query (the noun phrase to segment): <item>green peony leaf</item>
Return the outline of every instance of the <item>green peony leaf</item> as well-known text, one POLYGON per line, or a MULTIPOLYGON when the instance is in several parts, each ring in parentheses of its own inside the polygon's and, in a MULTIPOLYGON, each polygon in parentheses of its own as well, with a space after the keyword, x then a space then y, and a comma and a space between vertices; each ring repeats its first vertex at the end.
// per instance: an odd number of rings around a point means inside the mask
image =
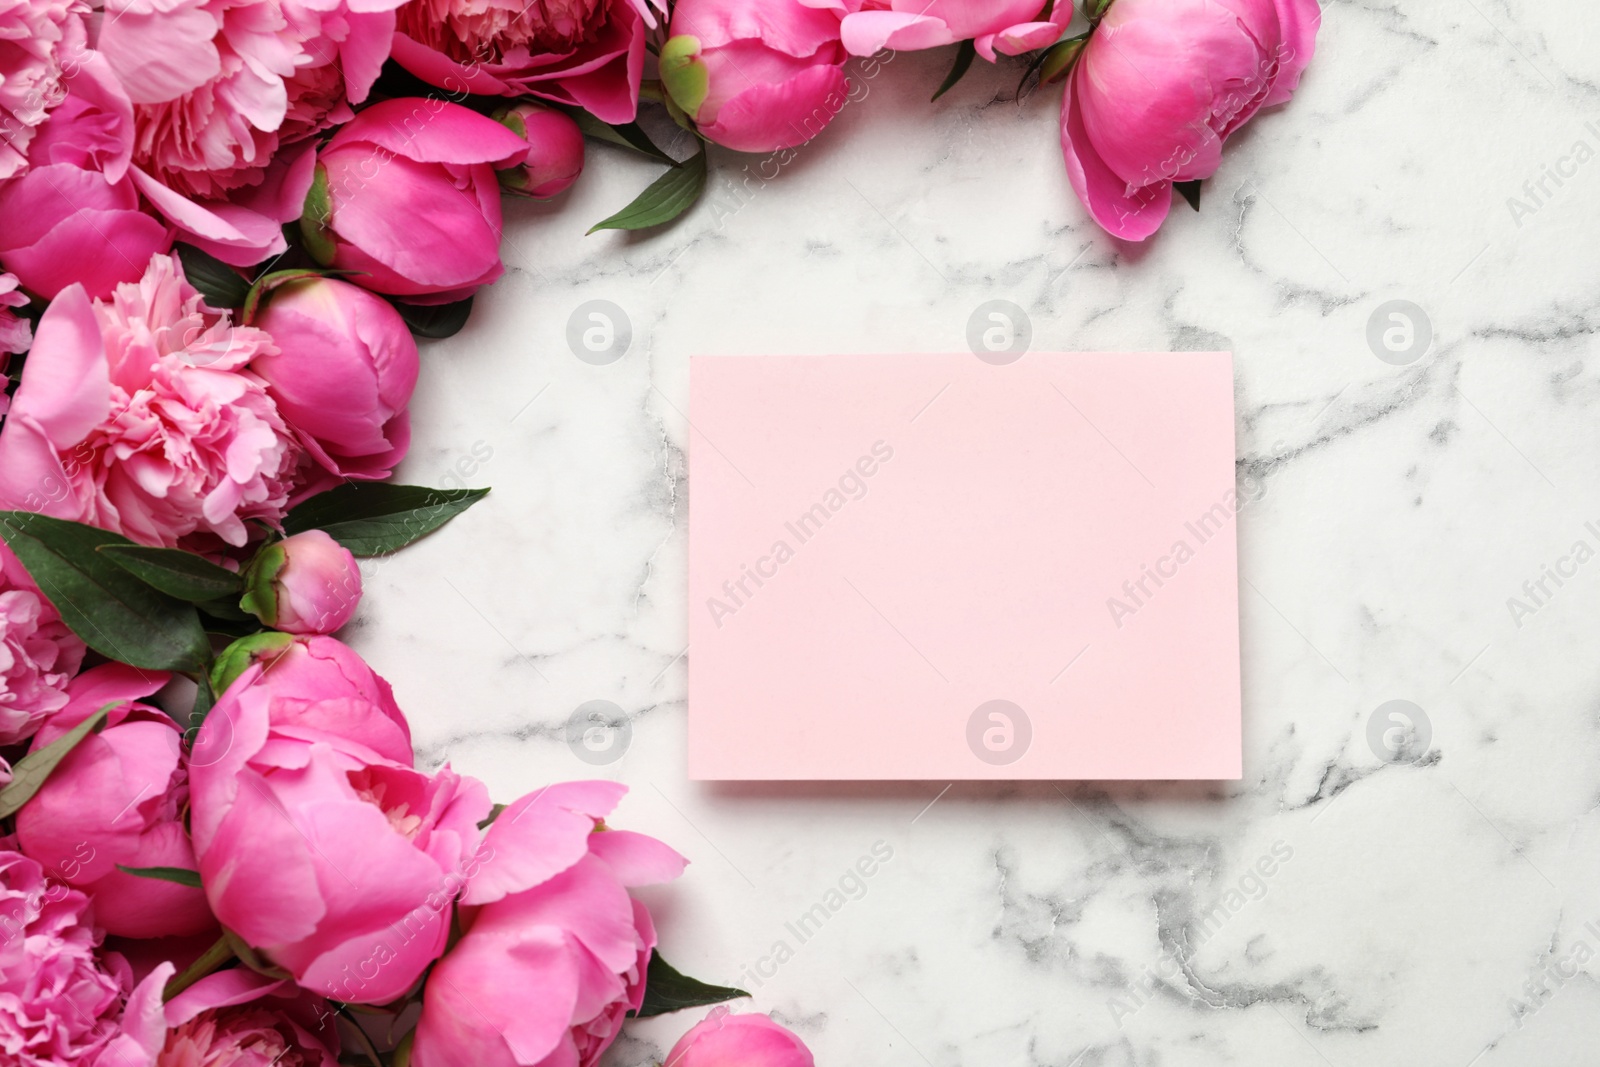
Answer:
POLYGON ((473 304, 473 296, 462 300, 438 305, 418 305, 396 300, 392 302, 414 336, 429 339, 441 339, 455 335, 463 328, 468 320, 473 304))
POLYGON ((951 69, 942 83, 931 98, 930 102, 935 101, 956 85, 968 72, 976 55, 976 47, 971 39, 960 42, 951 69))
POLYGON ((251 284, 233 268, 198 248, 184 243, 176 243, 174 247, 188 282, 201 294, 207 305, 218 310, 230 310, 242 306, 251 284))
POLYGON ((357 556, 374 556, 393 552, 439 528, 488 493, 488 489, 439 489, 372 482, 351 482, 315 496, 293 509, 284 520, 285 532, 291 534, 321 528, 357 556))
POLYGON ((104 544, 95 549, 98 553, 158 591, 177 599, 196 604, 237 594, 242 585, 240 576, 195 554, 182 550, 131 544, 104 544))
POLYGON ((198 871, 183 868, 159 866, 155 867, 131 867, 116 863, 117 870, 138 877, 167 881, 186 886, 197 888, 201 887, 201 879, 198 871))
POLYGON ((640 1008, 630 1015, 643 1018, 690 1008, 715 1004, 751 995, 741 989, 711 985, 679 973, 655 951, 649 961, 644 998, 640 1008))
POLYGON ((103 655, 138 668, 181 671, 193 675, 205 670, 210 658, 210 648, 194 606, 157 591, 100 549, 104 546, 135 547, 129 539, 90 526, 23 511, 0 511, 0 537, 13 551, 67 624, 88 646, 103 655))
POLYGON ((704 189, 707 172, 707 157, 703 144, 693 157, 663 174, 625 208, 590 228, 588 234, 607 229, 639 230, 661 225, 676 218, 696 202, 704 189))

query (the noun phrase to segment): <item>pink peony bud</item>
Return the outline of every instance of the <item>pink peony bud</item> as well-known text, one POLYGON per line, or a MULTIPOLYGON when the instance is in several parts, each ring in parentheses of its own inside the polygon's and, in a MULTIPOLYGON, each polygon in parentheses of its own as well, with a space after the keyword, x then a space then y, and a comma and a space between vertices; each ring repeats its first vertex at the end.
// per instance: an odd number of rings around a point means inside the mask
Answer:
POLYGON ((500 191, 493 166, 527 153, 527 143, 506 127, 462 106, 431 98, 396 98, 368 107, 340 129, 318 155, 316 174, 300 223, 309 250, 322 265, 361 272, 358 282, 366 288, 428 305, 464 299, 504 273, 498 252, 501 233, 500 191))
POLYGON ((528 148, 526 154, 498 172, 501 188, 509 194, 537 199, 548 199, 566 190, 580 174, 584 161, 584 140, 576 122, 564 113, 534 102, 523 102, 496 112, 495 118, 527 142, 528 148))
POLYGON ((727 1008, 719 1006, 712 1010, 707 1018, 692 1028, 673 1046, 666 1059, 668 1067, 788 1067, 814 1067, 814 1057, 799 1037, 761 1013, 731 1015, 727 1008))
POLYGON ((737 0, 679 0, 672 11, 671 38, 661 47, 661 77, 673 99, 709 140, 738 151, 765 152, 796 146, 816 136, 846 104, 848 85, 842 68, 847 56, 840 38, 840 20, 836 13, 807 6, 795 0, 781 0, 756 7, 737 0))
POLYGON ((330 634, 345 625, 354 613, 361 597, 362 579, 354 555, 322 530, 308 530, 262 548, 245 572, 246 592, 241 603, 265 624, 288 633, 305 635, 330 634))

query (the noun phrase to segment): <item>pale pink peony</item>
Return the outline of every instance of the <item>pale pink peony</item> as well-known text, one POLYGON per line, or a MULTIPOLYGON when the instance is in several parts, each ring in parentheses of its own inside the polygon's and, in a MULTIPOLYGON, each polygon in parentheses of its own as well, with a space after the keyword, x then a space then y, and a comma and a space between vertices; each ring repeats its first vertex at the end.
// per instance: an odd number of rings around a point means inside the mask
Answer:
POLYGON ((89 903, 84 895, 53 880, 37 862, 13 851, 0 850, 0 1061, 11 1067, 108 1067, 140 1063, 140 1048, 118 1026, 126 1002, 141 1010, 153 1001, 159 1005, 160 985, 152 977, 134 988, 130 968, 121 955, 99 952, 100 934, 91 926, 89 903))
POLYGON ((247 264, 284 250, 280 225, 297 215, 311 176, 306 138, 352 118, 351 104, 364 101, 388 54, 398 0, 109 0, 99 45, 135 104, 134 178, 140 189, 167 218, 212 253, 232 263, 247 264))
POLYGON ((582 107, 608 123, 631 121, 635 115, 645 53, 646 31, 657 24, 648 0, 410 0, 400 9, 393 48, 395 61, 425 81, 450 91, 509 96, 531 95, 582 107))
POLYGON ((80 0, 0 0, 0 181, 26 170, 29 146, 37 126, 43 122, 47 112, 66 97, 65 79, 85 49, 88 4, 80 0))
MULTIPOLYGON (((137 1015, 131 1010, 123 1021, 124 1029, 137 1044, 141 1054, 129 1057, 121 1067, 336 1067, 339 1043, 331 1022, 333 1011, 324 999, 300 991, 287 981, 271 979, 242 967, 211 973, 163 1004, 159 999, 141 1005, 137 1015)), ((173 963, 162 963, 151 973, 163 983, 176 971, 173 963)))
MULTIPOLYGON (((10 309, 26 306, 29 302, 27 295, 17 291, 18 281, 14 274, 0 273, 0 356, 26 352, 32 343, 31 329, 27 321, 10 309)), ((4 414, 4 408, 0 405, 0 414, 4 414)), ((0 360, 0 369, 5 365, 0 360)))
POLYGON ((66 705, 68 685, 80 666, 85 653, 84 645, 61 621, 54 607, 43 597, 11 550, 0 544, 0 745, 12 745, 33 735, 45 718, 66 705))
POLYGON ((230 325, 227 316, 210 312, 183 276, 175 257, 156 256, 139 283, 120 285, 110 301, 90 301, 79 285, 63 291, 44 314, 10 414, 0 432, 0 504, 100 526, 146 544, 200 548, 246 544, 249 520, 278 524, 288 502, 300 450, 260 379, 244 369, 257 356, 274 350, 269 336, 259 329, 230 325))

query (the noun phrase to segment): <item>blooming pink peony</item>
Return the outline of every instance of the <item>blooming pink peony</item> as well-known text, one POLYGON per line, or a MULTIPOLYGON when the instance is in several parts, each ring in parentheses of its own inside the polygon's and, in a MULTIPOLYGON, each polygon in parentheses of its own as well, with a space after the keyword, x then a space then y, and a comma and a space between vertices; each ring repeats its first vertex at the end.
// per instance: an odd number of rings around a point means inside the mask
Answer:
POLYGON ((670 880, 683 871, 685 859, 659 841, 641 834, 605 828, 602 821, 627 790, 619 782, 589 781, 549 786, 508 806, 489 828, 480 854, 485 858, 462 897, 461 923, 466 934, 434 968, 425 986, 423 1010, 415 1034, 411 1063, 420 1067, 592 1067, 617 1036, 626 1013, 642 1004, 646 971, 656 936, 647 909, 627 893, 630 887, 670 880))
POLYGON ((318 179, 301 222, 309 250, 326 266, 357 271, 361 286, 421 303, 441 303, 464 298, 503 274, 499 253, 502 220, 500 192, 493 165, 525 156, 528 143, 506 127, 463 106, 432 98, 397 98, 372 105, 336 133, 318 155, 318 179))
POLYGON ((842 68, 847 56, 840 40, 840 23, 836 13, 815 9, 795 0, 786 0, 757 7, 738 0, 679 0, 673 10, 670 41, 663 51, 663 74, 676 100, 708 139, 738 151, 765 152, 795 146, 813 138, 847 103, 847 81, 842 68), (672 53, 695 74, 686 80, 667 59, 672 53))
POLYGON ((49 299, 73 283, 81 283, 92 297, 107 298, 118 283, 138 280, 152 256, 170 248, 169 226, 153 215, 141 198, 128 171, 133 141, 133 108, 102 55, 84 52, 68 81, 69 95, 34 132, 29 168, 11 181, 0 183, 0 262, 17 276, 23 287, 49 299))
POLYGON ((1170 209, 1173 182, 1208 178, 1219 168, 1223 142, 1262 107, 1287 102, 1313 52, 1321 15, 1317 0, 1116 0, 1090 37, 1066 85, 1061 116, 1061 139, 1070 183, 1097 222, 1116 237, 1141 241, 1158 229, 1170 209))
POLYGON ((160 979, 148 978, 135 989, 128 964, 117 953, 99 953, 100 933, 90 925, 89 903, 85 895, 52 879, 38 862, 14 851, 0 850, 0 1061, 11 1067, 106 1067, 141 1063, 141 1049, 119 1026, 126 1002, 135 1014, 160 1001, 160 979))
POLYGON ((311 481, 302 494, 330 487, 345 479, 374 480, 388 477, 410 447, 409 405, 419 372, 419 356, 415 340, 394 306, 349 282, 324 277, 288 283, 273 291, 255 324, 272 336, 276 348, 257 357, 250 369, 261 377, 310 458, 321 468, 322 476, 311 481))
POLYGON ((218 257, 243 266, 284 250, 280 226, 295 217, 311 177, 306 138, 352 117, 350 105, 364 100, 386 59, 399 0, 108 0, 98 44, 132 99, 136 130, 133 174, 138 187, 169 220, 218 257))
POLYGON ((718 1006, 711 1011, 707 1018, 689 1030, 671 1049, 666 1060, 667 1067, 814 1067, 814 1057, 799 1037, 761 1013, 731 1014, 726 1007, 718 1006))
POLYGON ((425 81, 452 92, 510 96, 530 95, 579 106, 610 123, 630 122, 635 115, 645 55, 646 31, 657 24, 646 0, 409 0, 399 11, 392 56, 402 66, 425 81))
MULTIPOLYGON (((207 975, 163 1004, 158 998, 142 1003, 123 1020, 123 1029, 139 1050, 139 1055, 130 1058, 120 1067, 334 1067, 338 1062, 339 1042, 332 1023, 333 1010, 323 999, 296 989, 287 981, 270 979, 241 966, 207 975)), ((164 984, 177 968, 164 962, 151 973, 164 984)))
POLYGON ((173 257, 157 256, 139 283, 120 285, 111 301, 91 302, 79 285, 67 288, 44 313, 10 413, 0 433, 0 504, 101 526, 150 545, 225 543, 238 546, 248 541, 247 520, 278 523, 286 507, 299 450, 261 380, 243 369, 273 345, 261 329, 231 326, 226 317, 206 310, 173 257))
POLYGON ((869 56, 885 48, 900 50, 919 50, 972 39, 978 53, 993 63, 997 53, 1013 55, 1054 44, 1072 18, 1072 0, 973 0, 799 0, 809 6, 833 10, 842 20, 842 40, 852 55, 869 56))
POLYGON ((444 769, 431 776, 414 770, 389 709, 338 670, 320 672, 320 685, 305 671, 279 678, 281 659, 248 667, 222 694, 197 735, 191 770, 191 827, 206 894, 220 922, 312 990, 342 1001, 381 1005, 404 994, 444 949, 450 926, 451 903, 472 866, 481 833, 477 825, 492 808, 483 784, 444 769))
POLYGON ((0 181, 13 176, 28 167, 30 142, 47 112, 67 96, 65 81, 86 47, 86 23, 89 5, 81 0, 0 0, 0 181))
POLYGON ((62 623, 55 609, 40 592, 10 549, 0 545, 0 745, 14 744, 32 736, 46 717, 66 706, 68 684, 80 666, 85 653, 84 644, 62 623))
POLYGON ((181 754, 181 733, 173 719, 159 709, 135 701, 161 688, 169 676, 112 663, 91 669, 74 679, 68 704, 49 718, 32 743, 35 751, 59 738, 103 706, 114 703, 102 729, 79 742, 17 814, 16 835, 21 850, 92 900, 96 925, 115 935, 139 938, 191 935, 215 928, 200 889, 124 873, 117 866, 195 868, 195 858, 183 826, 182 813, 188 798, 187 773, 181 754))
POLYGON ((331 634, 349 621, 359 603, 362 590, 361 572, 353 554, 322 530, 306 530, 262 549, 245 572, 246 591, 241 606, 257 615, 265 625, 293 634, 331 634))

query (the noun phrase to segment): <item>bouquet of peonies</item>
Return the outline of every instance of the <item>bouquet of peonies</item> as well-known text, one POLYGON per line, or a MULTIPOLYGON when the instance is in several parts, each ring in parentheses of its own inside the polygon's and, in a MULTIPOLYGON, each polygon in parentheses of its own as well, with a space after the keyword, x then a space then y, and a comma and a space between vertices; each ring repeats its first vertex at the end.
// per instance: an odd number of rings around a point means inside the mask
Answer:
MULTIPOLYGON (((1195 205, 1228 137, 1262 107, 1287 101, 1312 53, 1319 14, 1315 0, 1042 0, 104 0, 0 0, 0 803, 0 1064, 102 1067, 367 1063, 427 1067, 595 1064, 628 1019, 745 996, 683 976, 659 958, 651 915, 630 890, 678 877, 686 861, 661 841, 607 824, 625 789, 601 780, 548 785, 502 806, 472 777, 416 769, 407 721, 386 682, 334 636, 358 609, 362 558, 391 553, 443 526, 488 491, 395 485, 388 479, 407 451, 421 337, 445 337, 465 324, 476 289, 500 277, 501 196, 554 198, 581 175, 587 137, 646 155, 667 171, 598 229, 648 229, 677 218, 704 189, 709 145, 788 158, 854 99, 849 64, 893 49, 955 48, 947 91, 977 58, 1019 57, 1025 83, 1065 82, 1060 131, 1069 181, 1096 221, 1121 239, 1151 236, 1178 192, 1195 205), (693 150, 668 155, 636 119, 648 105, 693 150)), ((673 1067, 808 1067, 813 1059, 799 1039, 763 1015, 715 1009, 669 1052, 673 1067)))

